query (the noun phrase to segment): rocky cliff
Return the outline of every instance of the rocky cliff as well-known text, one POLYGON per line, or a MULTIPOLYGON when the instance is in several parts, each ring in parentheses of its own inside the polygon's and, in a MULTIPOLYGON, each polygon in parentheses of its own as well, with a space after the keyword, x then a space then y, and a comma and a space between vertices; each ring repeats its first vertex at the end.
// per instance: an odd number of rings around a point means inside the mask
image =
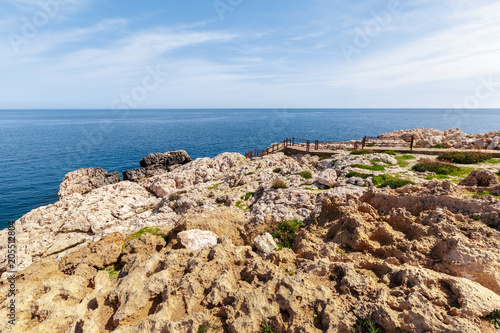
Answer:
MULTIPOLYGON (((16 327, 0 320, 0 332, 370 332, 496 332, 486 317, 500 306, 500 199, 495 195, 497 164, 479 164, 474 167, 485 171, 472 174, 460 185, 466 174, 442 180, 431 172, 415 172, 410 169, 422 156, 405 157, 383 154, 353 155, 346 151, 326 159, 308 155, 286 156, 280 153, 250 160, 239 154, 225 153, 213 158, 202 158, 171 168, 158 168, 154 174, 132 181, 89 182, 95 172, 80 170, 67 176, 62 184, 69 189, 57 203, 33 210, 15 222, 18 266, 16 327), (409 185, 380 187, 380 179, 405 178, 409 185)), ((0 269, 6 279, 7 230, 0 233, 0 269)), ((4 278, 0 283, 0 304, 5 310, 9 285, 4 278)), ((94 176, 107 180, 105 171, 94 176)), ((144 160, 160 163, 153 155, 144 160)))

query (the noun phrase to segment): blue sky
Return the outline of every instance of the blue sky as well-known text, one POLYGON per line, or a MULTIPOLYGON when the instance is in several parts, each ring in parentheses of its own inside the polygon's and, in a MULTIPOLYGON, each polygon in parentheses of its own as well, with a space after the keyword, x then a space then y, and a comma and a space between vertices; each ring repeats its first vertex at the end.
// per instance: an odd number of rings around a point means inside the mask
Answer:
POLYGON ((3 0, 0 5, 0 108, 224 108, 239 107, 302 108, 311 107, 352 108, 425 107, 455 108, 500 107, 500 2, 487 0, 399 1, 290 0, 286 1, 242 0, 137 1, 85 0, 3 0))

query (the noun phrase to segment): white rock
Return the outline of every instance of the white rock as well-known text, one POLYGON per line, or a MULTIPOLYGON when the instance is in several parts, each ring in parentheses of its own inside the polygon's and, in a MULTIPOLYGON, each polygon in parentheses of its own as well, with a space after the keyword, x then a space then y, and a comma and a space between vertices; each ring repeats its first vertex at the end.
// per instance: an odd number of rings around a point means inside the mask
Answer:
POLYGON ((331 187, 335 185, 337 177, 337 174, 335 170, 333 169, 328 169, 320 173, 318 180, 317 180, 320 184, 331 187))
POLYGON ((488 150, 493 150, 499 147, 500 143, 500 138, 499 136, 495 136, 493 140, 487 147, 488 150))
POLYGON ((264 234, 259 236, 254 239, 254 244, 258 250, 266 254, 270 253, 278 248, 278 247, 271 234, 267 233, 264 234))
POLYGON ((391 156, 386 154, 383 154, 378 157, 378 159, 382 162, 383 162, 391 164, 397 164, 397 160, 391 156))
POLYGON ((181 232, 176 236, 181 245, 187 249, 195 251, 198 250, 218 244, 217 243, 217 238, 218 236, 214 233, 210 231, 205 231, 197 229, 193 229, 181 232))

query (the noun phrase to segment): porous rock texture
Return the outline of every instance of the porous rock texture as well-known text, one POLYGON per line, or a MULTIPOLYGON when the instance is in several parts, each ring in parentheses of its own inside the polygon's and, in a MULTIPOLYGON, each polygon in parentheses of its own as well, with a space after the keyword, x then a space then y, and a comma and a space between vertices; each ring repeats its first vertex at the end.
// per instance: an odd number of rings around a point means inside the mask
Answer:
POLYGON ((190 162, 191 158, 186 151, 182 150, 172 151, 164 153, 150 154, 143 158, 140 162, 141 168, 128 170, 123 171, 123 179, 126 180, 138 182, 146 178, 161 174, 165 171, 171 171, 183 164, 190 162))
POLYGON ((500 185, 500 182, 496 174, 488 170, 473 170, 465 179, 460 182, 460 185, 467 186, 493 187, 499 185, 500 185))
MULTIPOLYGON (((382 332, 496 332, 484 318, 500 305, 500 233, 495 227, 499 226, 500 200, 491 196, 472 196, 464 187, 447 182, 433 181, 397 189, 354 186, 347 183, 345 176, 354 164, 369 163, 385 154, 361 157, 346 154, 324 161, 308 155, 286 156, 280 153, 250 160, 238 154, 226 153, 211 159, 197 159, 170 172, 166 171, 138 184, 126 181, 101 187, 84 194, 75 193, 54 204, 34 210, 15 222, 19 261, 16 327, 0 320, 0 332, 200 332, 200 327, 208 332, 260 332, 266 323, 276 332, 363 332, 362 322, 369 322, 382 332), (298 218, 305 226, 295 233, 293 248, 265 252, 251 248, 256 237, 276 230, 276 222, 298 218), (198 249, 185 248, 178 240, 183 233, 196 234, 197 230, 215 234, 214 241, 198 249), (314 185, 323 170, 334 169, 338 177, 335 187, 323 191, 314 185), (275 179, 281 179, 288 185, 284 190, 271 187, 275 179), (310 171, 313 179, 305 180, 300 171, 310 171)), ((0 283, 0 307, 6 309, 8 283, 4 278, 0 283)), ((6 231, 0 231, 0 258, 6 258, 6 231)), ((402 172, 396 165, 386 167, 402 172)))
POLYGON ((84 194, 89 192, 94 189, 107 185, 117 183, 121 181, 118 171, 112 172, 110 173, 101 168, 90 168, 86 169, 81 169, 68 173, 61 184, 58 193, 59 199, 62 199, 74 193, 84 194))

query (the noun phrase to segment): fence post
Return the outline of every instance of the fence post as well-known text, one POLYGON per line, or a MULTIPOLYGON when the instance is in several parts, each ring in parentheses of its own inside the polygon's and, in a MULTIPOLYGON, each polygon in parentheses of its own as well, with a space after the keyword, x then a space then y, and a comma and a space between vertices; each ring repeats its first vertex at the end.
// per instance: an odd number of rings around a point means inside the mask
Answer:
POLYGON ((315 150, 318 150, 319 148, 319 144, 318 140, 315 140, 315 150))
POLYGON ((309 152, 310 150, 310 140, 307 140, 306 147, 306 152, 309 152))
POLYGON ((362 140, 362 149, 364 149, 366 144, 366 138, 368 137, 364 136, 362 140))
POLYGON ((358 148, 358 144, 357 140, 354 144, 354 150, 357 150, 358 148))
POLYGON ((410 151, 413 151, 414 139, 414 135, 412 135, 411 140, 410 147, 410 151))
POLYGON ((293 136, 292 141, 292 147, 295 143, 295 139, 293 136))

